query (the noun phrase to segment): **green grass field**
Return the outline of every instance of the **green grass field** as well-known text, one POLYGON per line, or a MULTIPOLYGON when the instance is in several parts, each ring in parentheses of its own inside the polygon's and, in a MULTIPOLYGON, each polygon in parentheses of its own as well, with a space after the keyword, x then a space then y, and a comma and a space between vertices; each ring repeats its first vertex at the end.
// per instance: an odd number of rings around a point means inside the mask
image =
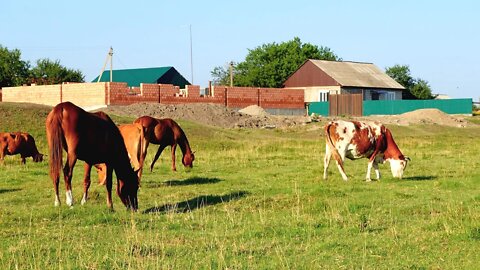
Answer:
MULTIPOLYGON (((480 265, 480 178, 479 139, 480 127, 460 129, 433 125, 424 126, 390 127, 401 150, 412 159, 402 180, 392 179, 388 164, 381 165, 382 180, 369 183, 364 182, 367 160, 347 161, 345 167, 350 180, 345 183, 332 162, 328 181, 322 180, 324 145, 321 123, 315 123, 293 130, 227 129, 210 127, 179 121, 197 154, 194 168, 188 171, 181 167, 180 150, 177 154, 178 173, 170 170, 170 148, 166 150, 152 173, 146 168, 139 193, 139 212, 127 212, 118 197, 114 197, 114 212, 107 210, 105 187, 92 184, 90 201, 85 205, 79 205, 82 194, 83 162, 77 161, 73 182, 73 191, 76 205, 71 209, 65 205, 64 184, 60 184, 62 207, 54 207, 53 187, 48 174, 48 161, 34 164, 30 157, 25 166, 20 165, 20 156, 7 157, 0 168, 0 269, 395 269, 478 269, 480 265)), ((0 103, 0 131, 26 130, 35 137, 40 152, 47 153, 44 122, 49 109, 39 106, 0 103)), ((149 166, 157 147, 151 144, 147 161, 149 166)), ((134 119, 113 116, 117 123, 129 122, 134 119)))

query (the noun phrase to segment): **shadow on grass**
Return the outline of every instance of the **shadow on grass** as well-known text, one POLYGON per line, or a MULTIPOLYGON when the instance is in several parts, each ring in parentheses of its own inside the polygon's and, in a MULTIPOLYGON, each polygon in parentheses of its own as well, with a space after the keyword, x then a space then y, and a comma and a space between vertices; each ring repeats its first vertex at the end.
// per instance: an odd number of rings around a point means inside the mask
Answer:
POLYGON ((18 188, 13 188, 11 189, 0 189, 0 194, 5 193, 18 191, 22 190, 18 188))
POLYGON ((193 198, 189 200, 180 202, 175 204, 166 204, 162 206, 154 207, 147 209, 142 212, 143 214, 158 213, 165 213, 169 212, 176 213, 185 213, 190 212, 196 209, 202 208, 207 206, 214 205, 221 203, 225 203, 230 201, 239 199, 249 194, 248 192, 244 191, 237 191, 229 194, 223 195, 204 195, 193 198))
POLYGON ((168 186, 180 186, 189 185, 208 184, 217 183, 223 180, 216 178, 192 177, 184 180, 173 180, 165 181, 164 184, 168 186))
POLYGON ((411 177, 407 177, 403 178, 403 180, 412 181, 423 181, 434 180, 438 178, 437 176, 413 176, 411 177))
POLYGON ((164 182, 142 183, 142 187, 144 185, 148 188, 156 188, 164 186, 183 186, 192 185, 211 184, 220 182, 224 180, 222 180, 218 178, 216 178, 194 177, 193 177, 182 180, 169 180, 164 182))

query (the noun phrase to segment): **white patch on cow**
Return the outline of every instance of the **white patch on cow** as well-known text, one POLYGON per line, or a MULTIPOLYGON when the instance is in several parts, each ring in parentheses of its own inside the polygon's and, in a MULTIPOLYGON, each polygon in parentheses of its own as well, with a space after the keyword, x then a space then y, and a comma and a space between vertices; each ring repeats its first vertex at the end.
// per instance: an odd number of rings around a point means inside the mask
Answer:
POLYGON ((72 192, 71 190, 67 190, 66 193, 66 203, 68 206, 72 206, 73 204, 73 199, 72 192))
POLYGON ((389 163, 390 161, 391 170, 393 177, 400 178, 400 180, 403 176, 404 170, 406 166, 407 162, 406 160, 388 159, 389 163))

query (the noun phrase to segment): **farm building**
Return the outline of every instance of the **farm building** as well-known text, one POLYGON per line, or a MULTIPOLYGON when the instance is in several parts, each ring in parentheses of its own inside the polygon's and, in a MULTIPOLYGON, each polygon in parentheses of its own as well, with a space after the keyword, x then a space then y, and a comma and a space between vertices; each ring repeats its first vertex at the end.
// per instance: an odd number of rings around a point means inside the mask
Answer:
MULTIPOLYGON (((112 82, 126 82, 128 86, 133 87, 139 87, 141 83, 154 84, 171 84, 177 86, 181 88, 185 88, 185 85, 191 85, 174 67, 167 66, 169 67, 165 67, 143 68, 134 69, 112 70, 112 82)), ((110 82, 110 71, 104 71, 101 75, 100 82, 110 82)), ((97 76, 92 82, 98 82, 98 76, 97 76)))
POLYGON ((373 64, 369 63, 329 61, 321 60, 310 60, 304 62, 284 83, 284 88, 302 88, 305 92, 305 102, 328 101, 328 94, 363 94, 363 100, 397 100, 402 99, 402 92, 406 89, 390 77, 373 64))

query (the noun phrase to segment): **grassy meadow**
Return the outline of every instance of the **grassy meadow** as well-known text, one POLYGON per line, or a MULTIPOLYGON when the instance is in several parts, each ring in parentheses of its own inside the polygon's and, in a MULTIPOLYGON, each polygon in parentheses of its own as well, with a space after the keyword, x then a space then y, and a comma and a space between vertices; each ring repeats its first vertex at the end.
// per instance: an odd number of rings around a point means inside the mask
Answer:
MULTIPOLYGON (((281 130, 247 129, 223 129, 179 121, 196 153, 194 168, 186 171, 180 163, 181 151, 177 149, 177 172, 171 172, 170 148, 166 149, 152 173, 145 168, 139 195, 139 212, 127 212, 118 197, 114 194, 114 212, 107 210, 105 187, 92 183, 89 203, 80 205, 82 195, 83 161, 77 162, 72 183, 75 204, 72 210, 65 205, 64 182, 60 183, 62 205, 55 208, 53 186, 48 174, 48 158, 41 163, 35 163, 29 158, 26 165, 21 165, 19 156, 8 156, 0 166, 0 269, 397 269, 478 269, 480 258, 480 179, 479 139, 480 128, 454 128, 434 125, 412 126, 389 126, 402 152, 412 158, 402 180, 392 178, 388 164, 380 165, 382 181, 364 182, 368 160, 346 161, 345 167, 350 180, 344 183, 332 161, 327 182, 322 179, 325 146, 321 123, 313 123, 300 128, 281 130)), ((22 130, 32 134, 41 153, 48 153, 44 123, 49 111, 48 107, 20 104, 0 103, 0 132, 22 130)), ((151 144, 146 164, 150 165, 157 147, 151 144)), ((112 116, 117 123, 131 122, 133 118, 112 116)))

